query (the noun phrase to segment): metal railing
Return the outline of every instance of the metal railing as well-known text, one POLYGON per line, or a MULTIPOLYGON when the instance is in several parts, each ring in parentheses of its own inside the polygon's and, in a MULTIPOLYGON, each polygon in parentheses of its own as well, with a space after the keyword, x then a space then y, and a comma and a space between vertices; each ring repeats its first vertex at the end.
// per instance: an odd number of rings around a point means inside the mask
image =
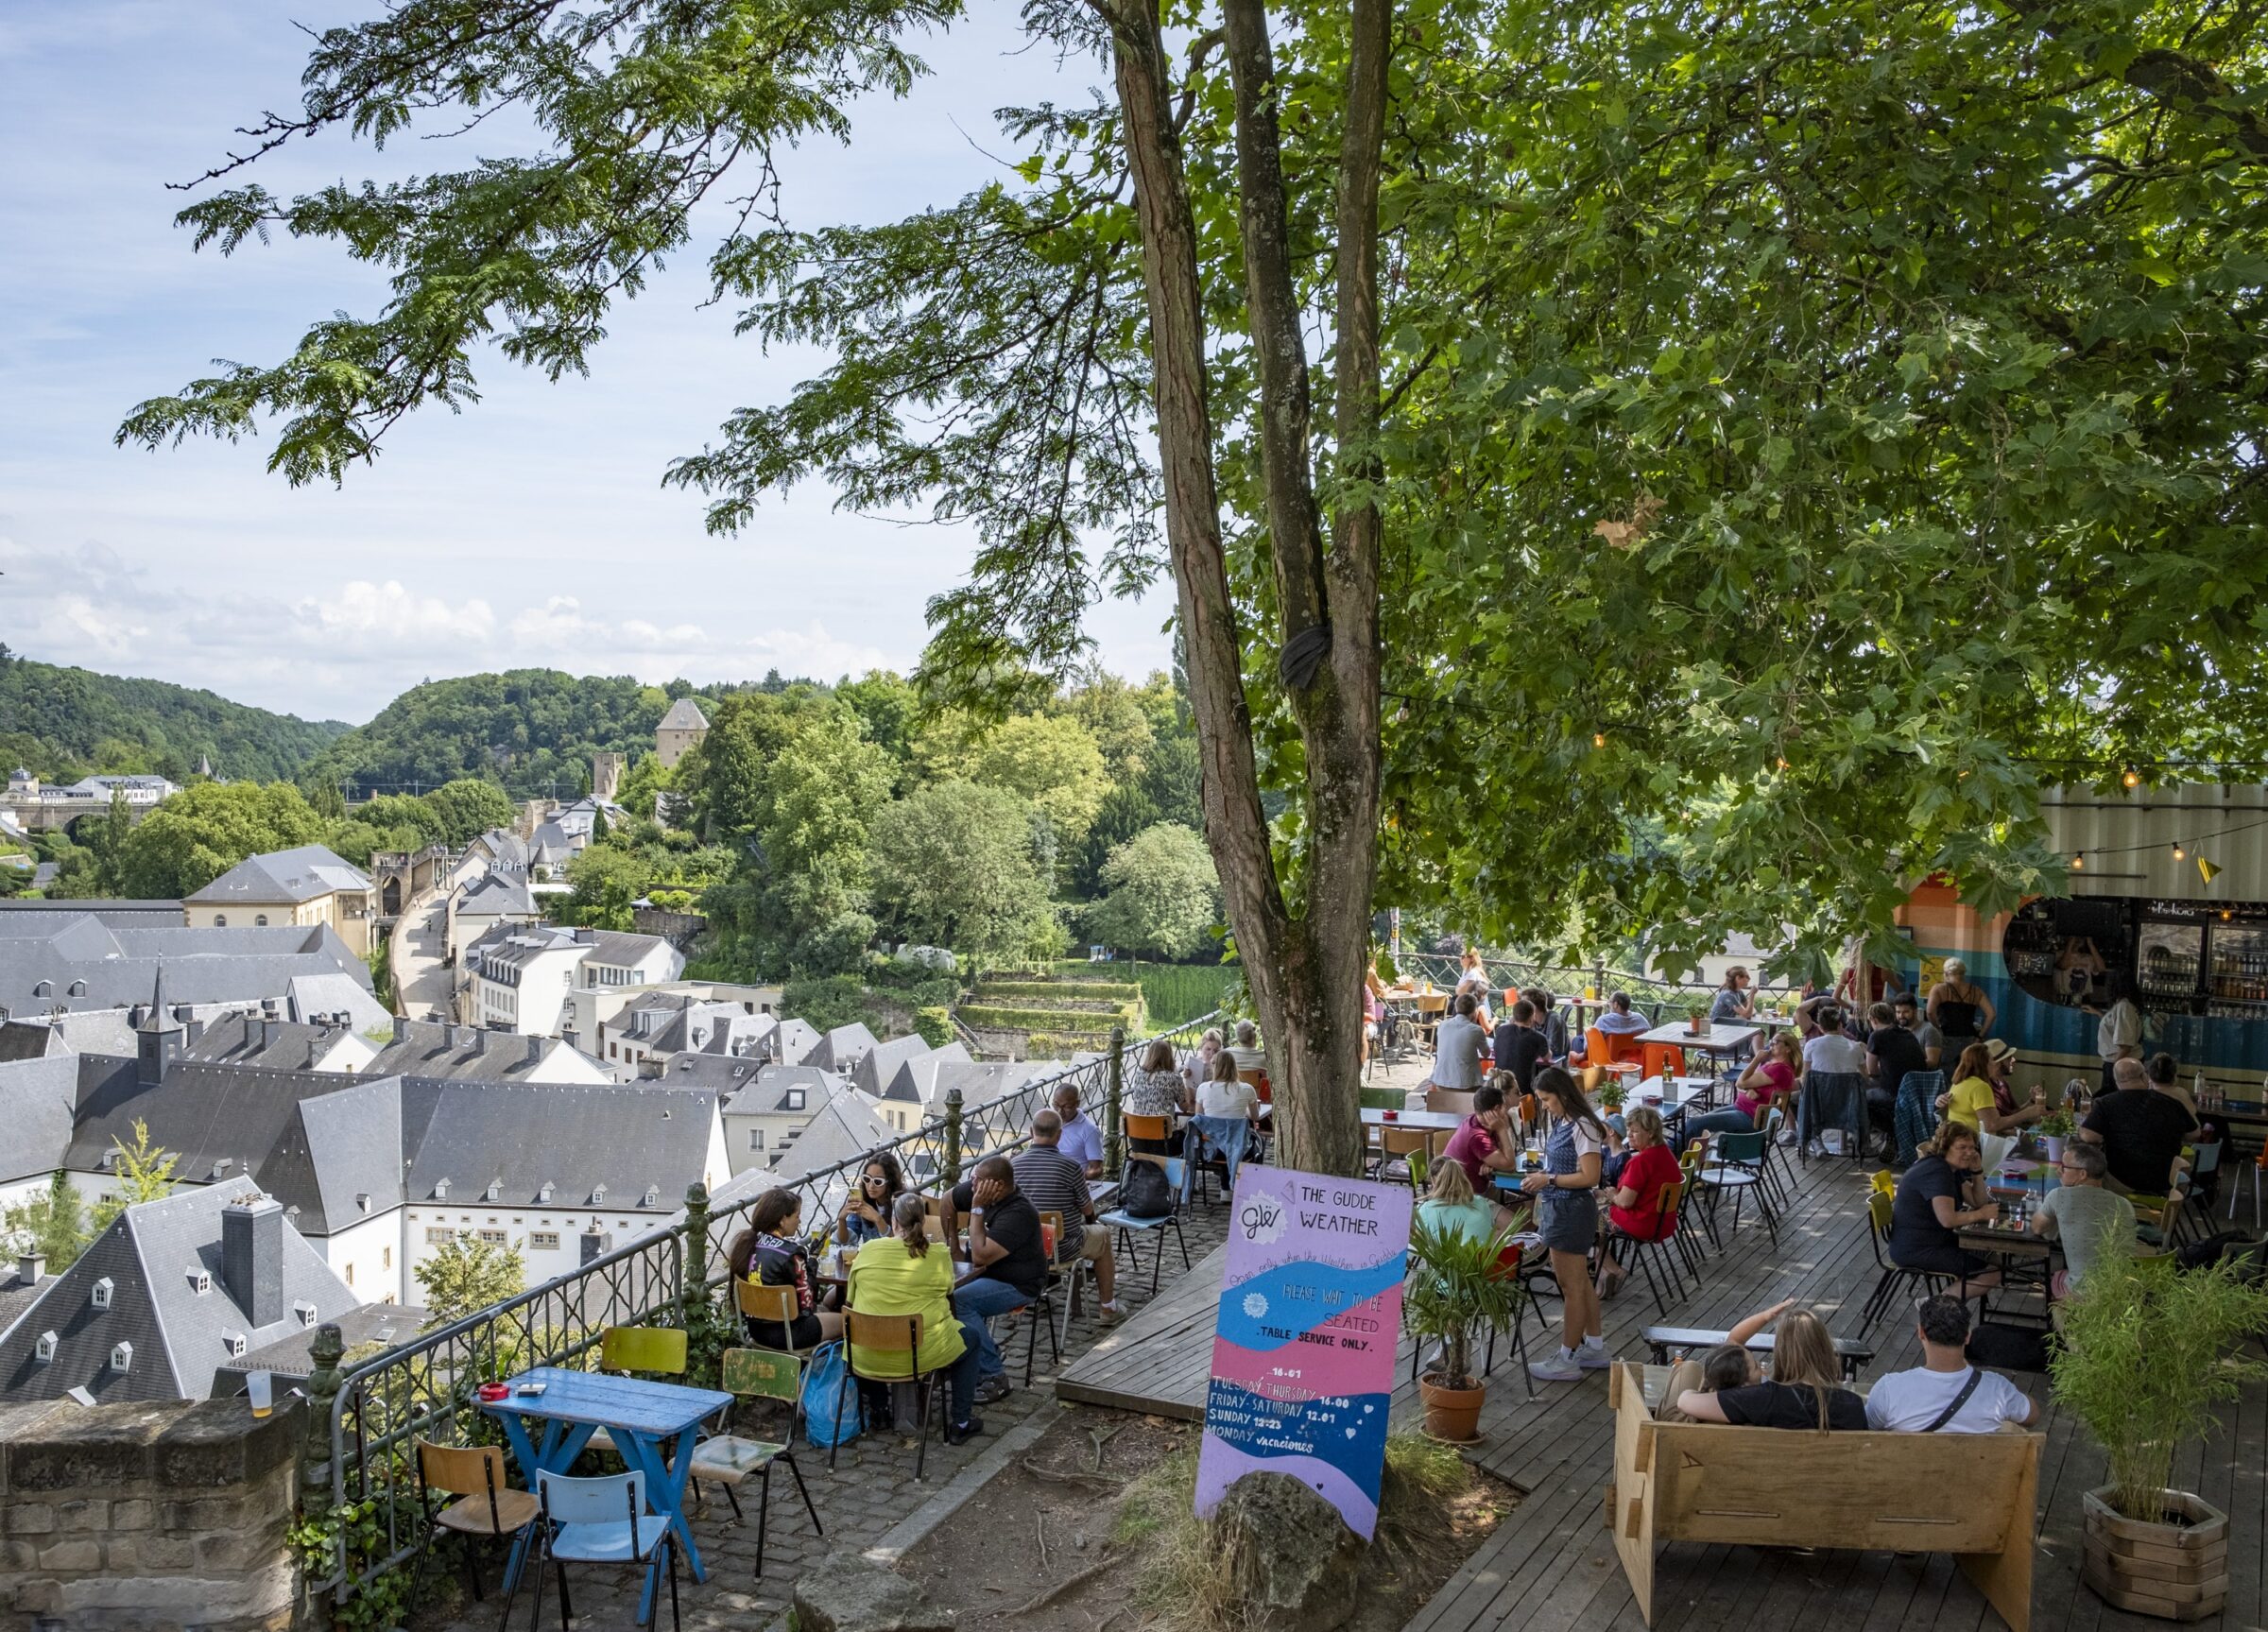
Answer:
MULTIPOLYGON (((1482 960, 1492 992, 1538 987, 1563 997, 1594 988, 1603 998, 1611 991, 1626 991, 1634 1005, 1658 1022, 1684 1014, 1691 1007, 1708 1008, 1720 988, 1606 968, 1604 963, 1581 968, 1485 953, 1482 960)), ((1439 990, 1452 990, 1463 974, 1459 957, 1444 954, 1405 953, 1396 967, 1404 977, 1416 981, 1432 981, 1439 990)), ((1771 1001, 1796 998, 1799 988, 1756 983, 1749 991, 1771 1001)))
POLYGON ((1120 1167, 1119 1091, 1125 1074, 1154 1040, 1194 1039, 1217 1017, 1208 1015, 1153 1038, 1125 1042, 1116 1032, 1112 1050, 972 1107, 951 1091, 938 1114, 900 1138, 833 1166, 791 1177, 750 1169, 722 1186, 714 1198, 696 1183, 683 1211, 650 1232, 560 1277, 345 1367, 319 1339, 309 1390, 316 1407, 301 1500, 308 1516, 353 1507, 356 1522, 340 1525, 328 1579, 308 1584, 345 1598, 410 1557, 424 1541, 426 1526, 416 1508, 415 1439, 499 1443, 494 1425, 472 1409, 477 1385, 539 1366, 587 1366, 609 1326, 652 1324, 694 1328, 730 1275, 726 1251, 760 1195, 782 1187, 799 1194, 807 1230, 832 1225, 856 1172, 879 1151, 892 1152, 917 1190, 953 1183, 981 1157, 1028 1143, 1031 1120, 1066 1084, 1077 1088, 1081 1108, 1104 1128, 1107 1165, 1114 1174, 1120 1167), (696 1240, 702 1249, 690 1264, 686 1246, 696 1240))

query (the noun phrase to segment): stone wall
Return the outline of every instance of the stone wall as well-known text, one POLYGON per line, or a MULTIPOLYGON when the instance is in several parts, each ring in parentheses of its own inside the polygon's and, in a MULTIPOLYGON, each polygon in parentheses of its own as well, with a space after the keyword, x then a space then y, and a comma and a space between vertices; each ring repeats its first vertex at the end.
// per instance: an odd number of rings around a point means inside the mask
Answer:
POLYGON ((68 1401, 0 1406, 0 1632, 155 1632, 175 1628, 210 1632, 288 1632, 301 1598, 287 1538, 297 1501, 298 1456, 304 1431, 304 1403, 296 1398, 257 1420, 244 1400, 83 1406, 68 1401))

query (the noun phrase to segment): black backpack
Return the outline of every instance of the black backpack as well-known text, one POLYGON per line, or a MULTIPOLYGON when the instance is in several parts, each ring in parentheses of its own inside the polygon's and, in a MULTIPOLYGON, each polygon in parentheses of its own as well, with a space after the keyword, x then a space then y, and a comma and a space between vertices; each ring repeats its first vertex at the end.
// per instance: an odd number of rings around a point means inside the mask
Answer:
POLYGON ((1135 1160, 1127 1164, 1119 1197, 1120 1210, 1132 1218, 1143 1219, 1162 1218, 1173 1213, 1175 1199, 1172 1185, 1163 1167, 1153 1161, 1135 1160))
POLYGON ((1980 1322, 1967 1344, 1966 1356, 1973 1365, 2006 1370, 2047 1372, 2050 1361, 2049 1333, 2040 1331, 1990 1321, 1980 1322))

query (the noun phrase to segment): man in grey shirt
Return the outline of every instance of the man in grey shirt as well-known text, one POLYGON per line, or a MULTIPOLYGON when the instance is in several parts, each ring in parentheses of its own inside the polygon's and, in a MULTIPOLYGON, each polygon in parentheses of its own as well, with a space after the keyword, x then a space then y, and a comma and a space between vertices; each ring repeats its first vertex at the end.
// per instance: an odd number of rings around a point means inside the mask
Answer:
POLYGON ((1480 1087, 1483 1079, 1481 1064, 1486 1035, 1473 1018, 1477 1004, 1472 992, 1462 992, 1456 997, 1452 1015, 1439 1023, 1436 1032, 1436 1051, 1432 1081, 1435 1088, 1469 1092, 1480 1087))
POLYGON ((1917 999, 1910 991, 1897 995, 1892 1004, 1896 1023, 1914 1034, 1922 1046, 1925 1061, 1930 1070, 1944 1070, 1942 1034, 1936 1026, 1920 1017, 1917 999))

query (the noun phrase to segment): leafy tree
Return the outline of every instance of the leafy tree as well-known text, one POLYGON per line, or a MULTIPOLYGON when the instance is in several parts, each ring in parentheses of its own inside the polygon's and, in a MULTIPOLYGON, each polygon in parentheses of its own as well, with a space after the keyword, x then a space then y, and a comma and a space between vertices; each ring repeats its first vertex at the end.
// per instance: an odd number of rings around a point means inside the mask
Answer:
POLYGON ((484 1242, 469 1232, 460 1232, 416 1265, 414 1275, 421 1290, 421 1299, 429 1314, 423 1330, 434 1330, 526 1291, 525 1268, 521 1242, 508 1246, 484 1242))
POLYGON ((291 778, 348 728, 340 722, 311 722, 229 701, 212 693, 152 679, 111 676, 19 658, 0 668, 0 718, 9 728, 0 738, 1 775, 20 763, 48 781, 72 781, 91 771, 162 771, 181 782, 203 755, 221 774, 242 779, 291 778))
POLYGON ((126 895, 143 900, 187 896, 249 856, 318 842, 323 835, 322 823, 296 787, 288 783, 215 782, 189 786, 163 802, 135 827, 124 847, 119 866, 119 885, 126 895))
POLYGON ((81 839, 93 859, 98 887, 122 891, 127 850, 133 829, 132 813, 123 787, 113 787, 106 814, 100 821, 81 820, 81 839))
POLYGON ((919 712, 919 696, 912 684, 893 672, 871 670, 856 680, 846 679, 834 688, 834 696, 857 715, 867 737, 897 762, 908 759, 919 712))
MULTIPOLYGON (((781 404, 736 413, 715 446, 674 468, 730 530, 778 488, 816 476, 852 506, 925 502, 980 534, 973 581, 941 597, 924 679, 962 694, 1076 661, 1088 599, 1172 571, 1209 839, 1271 1052, 1289 1162, 1349 1172, 1357 1157, 1358 982, 1382 857, 1389 895, 1494 930, 1658 939, 1669 955, 1792 922, 1810 945, 1884 923, 1912 878, 1943 871, 1985 910, 2057 881, 2036 809, 2042 776, 2116 782, 2118 765, 2252 760, 2268 735, 2259 402, 2262 13, 2169 0, 2119 6, 1590 6, 1365 0, 1270 13, 1263 0, 1228 0, 1173 60, 1156 6, 1091 0, 1027 9, 1026 27, 1109 81, 1097 97, 1007 114, 1018 179, 880 227, 726 227, 710 269, 763 342, 820 348, 831 363, 781 404)), ((408 411, 471 395, 476 344, 557 374, 584 366, 611 301, 693 236, 699 199, 915 71, 899 42, 951 14, 927 7, 686 9, 631 0, 591 21, 543 1, 499 15, 468 0, 409 0, 317 44, 301 109, 259 127, 262 150, 338 127, 383 136, 432 104, 521 111, 539 133, 532 157, 286 201, 236 184, 184 213, 203 240, 231 249, 273 228, 336 240, 394 275, 381 312, 318 323, 280 365, 235 368, 138 408, 120 434, 150 443, 284 421, 272 463, 295 480, 339 475, 408 411)))
POLYGON ((343 793, 335 782, 323 781, 316 782, 309 796, 310 807, 326 821, 342 822, 348 818, 348 809, 343 793))
POLYGON ((656 752, 648 751, 636 755, 618 791, 618 801, 635 820, 653 816, 659 803, 667 819, 666 826, 683 827, 687 818, 680 799, 674 794, 675 773, 662 765, 656 752))
POLYGON ((631 851, 593 842, 569 863, 566 874, 573 892, 557 913, 560 922, 625 932, 633 928, 635 901, 644 893, 652 870, 649 864, 631 851))
POLYGON ((1059 712, 1080 723, 1095 742, 1103 757, 1107 778, 1114 786, 1139 781, 1157 735, 1141 689, 1092 662, 1081 674, 1076 684, 1063 696, 1059 712))
POLYGON ((964 782, 927 785, 876 814, 871 839, 875 900, 885 921, 906 940, 949 947, 980 968, 1054 953, 1064 941, 1049 899, 1046 872, 1032 854, 1032 807, 1011 792, 964 782))
POLYGON ((1074 844, 1092 823, 1109 786, 1103 753, 1092 733, 1075 717, 1037 713, 1015 714, 994 726, 959 711, 947 711, 921 733, 916 744, 916 757, 925 776, 934 781, 964 780, 1018 794, 1046 815, 1061 840, 1074 844))
POLYGON ((66 1172, 60 1169, 52 1175, 46 1190, 0 1212, 0 1235, 7 1239, 11 1252, 38 1251, 45 1256, 49 1273, 59 1272, 74 1263, 93 1237, 86 1226, 83 1202, 66 1172))
POLYGON ((439 841, 456 849, 494 827, 510 828, 517 813, 510 797, 495 782, 473 779, 455 779, 421 798, 433 815, 435 831, 439 841))
POLYGON ((1179 824, 1160 823, 1113 849, 1102 871, 1108 897, 1088 914, 1091 932, 1098 940, 1171 960, 1187 959, 1208 945, 1219 918, 1219 889, 1211 855, 1201 836, 1179 824))
POLYGON ((92 1218, 92 1231, 98 1235, 129 1207, 164 1198, 174 1192, 178 1155, 151 1145, 146 1122, 138 1118, 132 1123, 133 1143, 114 1140, 112 1169, 117 1187, 95 1201, 92 1218))

